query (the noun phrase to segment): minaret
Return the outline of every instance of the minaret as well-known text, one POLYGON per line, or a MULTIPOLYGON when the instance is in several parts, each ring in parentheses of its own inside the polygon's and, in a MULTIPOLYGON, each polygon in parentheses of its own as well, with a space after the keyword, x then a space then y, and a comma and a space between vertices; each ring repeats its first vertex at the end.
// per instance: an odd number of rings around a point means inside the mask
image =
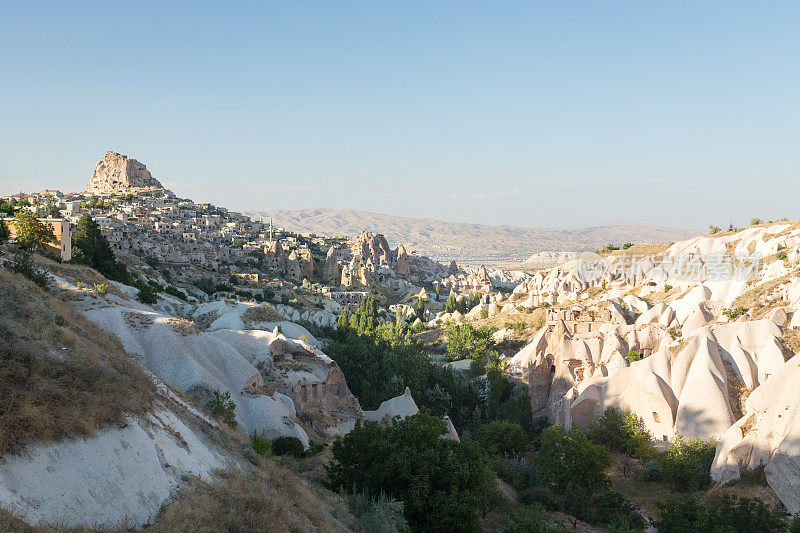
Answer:
POLYGON ((270 237, 270 244, 272 244, 273 240, 273 220, 271 215, 270 218, 270 229, 269 233, 270 237))

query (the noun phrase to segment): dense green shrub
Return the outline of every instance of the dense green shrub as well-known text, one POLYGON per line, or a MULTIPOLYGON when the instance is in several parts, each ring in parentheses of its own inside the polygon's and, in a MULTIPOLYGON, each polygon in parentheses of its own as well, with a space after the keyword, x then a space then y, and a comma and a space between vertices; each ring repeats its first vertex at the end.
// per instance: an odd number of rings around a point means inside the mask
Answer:
POLYGON ((630 350, 625 356, 625 360, 628 366, 630 366, 630 364, 634 362, 642 359, 642 356, 640 352, 635 350, 630 350))
POLYGON ((188 298, 185 292, 172 285, 168 285, 163 292, 178 298, 185 301, 188 298))
POLYGON ((211 278, 206 277, 194 281, 193 284, 199 289, 209 295, 213 295, 216 291, 216 286, 211 278))
MULTIPOLYGON (((593 524, 624 529, 643 529, 644 521, 633 505, 617 492, 610 490, 610 482, 605 471, 611 463, 611 457, 604 446, 591 441, 579 431, 567 432, 562 426, 551 426, 542 431, 539 451, 531 459, 531 470, 527 476, 532 485, 548 489, 555 497, 559 510, 571 516, 570 520, 575 524, 581 519, 593 524)), ((542 495, 547 493, 537 492, 542 495)))
POLYGON ((543 485, 559 495, 571 493, 585 493, 586 495, 606 489, 609 483, 604 470, 611 464, 611 458, 608 452, 603 446, 593 443, 578 431, 568 432, 561 426, 550 426, 542 432, 539 451, 535 457, 534 462, 542 477, 543 485))
POLYGON ((1 244, 6 241, 10 238, 10 231, 8 227, 5 222, 1 219, 0 220, 0 244, 1 244))
POLYGON ((469 324, 452 324, 447 327, 445 334, 447 338, 447 356, 449 360, 472 359, 478 359, 484 357, 489 349, 492 345, 491 335, 496 331, 496 328, 485 326, 477 329, 469 324))
POLYGON ((137 294, 137 300, 142 303, 149 305, 157 304, 157 294, 155 289, 146 284, 138 285, 139 291, 137 294))
POLYGON ((619 246, 616 245, 612 243, 608 243, 596 249, 596 253, 601 254, 608 253, 612 251, 619 250, 619 246))
POLYGON ((528 439, 526 434, 522 427, 518 424, 501 420, 495 420, 486 424, 479 426, 476 436, 476 441, 487 454, 510 454, 515 452, 519 453, 524 451, 528 444, 528 439))
POLYGON ((662 479, 664 470, 660 462, 656 459, 651 459, 645 463, 644 468, 638 473, 641 478, 646 481, 658 481, 662 479))
POLYGON ((302 441, 296 437, 284 436, 276 439, 272 442, 272 452, 276 455, 291 455, 298 458, 305 456, 305 450, 302 441))
POLYGON ((713 498, 704 506, 697 501, 694 496, 688 495, 672 498, 658 504, 659 508, 658 517, 654 524, 660 533, 682 533, 691 531, 704 532, 756 533, 785 531, 788 526, 787 515, 781 508, 770 506, 758 499, 741 498, 728 494, 717 498, 713 498))
POLYGON ((705 441, 695 438, 685 440, 679 437, 676 441, 670 444, 661 462, 663 469, 663 479, 671 483, 676 490, 687 491, 695 491, 703 489, 711 483, 710 470, 716 452, 716 440, 705 441))
POLYGON ((655 452, 651 445, 652 436, 645 426, 643 420, 631 412, 622 413, 613 407, 608 407, 603 415, 593 420, 586 432, 586 437, 596 443, 601 444, 613 450, 619 451, 645 461, 654 457, 655 452))
POLYGON ((612 490, 606 490, 592 495, 588 507, 579 515, 582 519, 590 523, 607 527, 611 526, 623 530, 642 530, 646 524, 634 505, 621 494, 612 490))
POLYGON ((482 495, 490 485, 490 474, 485 458, 474 445, 440 438, 447 430, 443 420, 422 409, 417 415, 398 420, 384 428, 373 422, 358 423, 354 429, 343 437, 336 440, 332 447, 333 459, 327 470, 329 487, 336 492, 345 487, 374 496, 384 493, 404 503, 404 515, 412 529, 434 531, 471 531, 479 529, 477 511, 482 495))
POLYGON ((521 505, 532 505, 538 503, 549 510, 559 510, 560 501, 557 495, 550 489, 543 487, 532 487, 518 491, 518 500, 521 505))

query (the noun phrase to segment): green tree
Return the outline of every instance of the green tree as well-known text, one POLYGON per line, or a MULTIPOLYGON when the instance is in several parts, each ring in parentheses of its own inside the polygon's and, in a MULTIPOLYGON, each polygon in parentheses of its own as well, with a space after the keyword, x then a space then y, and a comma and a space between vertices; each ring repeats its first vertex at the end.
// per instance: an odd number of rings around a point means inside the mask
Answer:
POLYGON ((354 313, 350 317, 350 329, 360 335, 370 335, 374 333, 379 323, 377 312, 377 306, 373 296, 365 296, 362 300, 354 313))
POLYGON ((337 327, 341 332, 345 332, 349 326, 350 314, 346 306, 341 312, 337 320, 337 327))
POLYGON ((73 239, 73 250, 80 250, 80 261, 99 270, 99 266, 114 261, 114 255, 108 242, 102 234, 97 224, 88 213, 83 213, 78 222, 73 239))
POLYGON ((45 206, 46 216, 52 218, 61 218, 60 210, 56 201, 52 196, 48 196, 45 201, 45 206))
POLYGON ((56 243, 56 238, 52 226, 38 220, 36 216, 31 212, 26 210, 16 212, 15 219, 16 241, 23 247, 29 249, 44 249, 47 244, 56 243))
POLYGON ((157 293, 156 289, 146 284, 142 283, 138 283, 137 286, 139 288, 139 292, 137 294, 137 300, 142 303, 149 305, 157 304, 157 293))
POLYGON ((426 310, 425 301, 421 298, 419 298, 417 304, 415 311, 417 316, 421 321, 426 322, 426 310))
POLYGON ((98 271, 108 278, 128 284, 132 283, 131 277, 124 264, 116 260, 110 245, 107 240, 102 234, 99 227, 89 214, 84 213, 78 221, 72 243, 74 262, 90 266, 98 271))
POLYGON ((366 493, 373 497, 383 493, 403 502, 405 516, 414 531, 479 531, 477 509, 491 479, 486 460, 474 445, 440 438, 447 431, 444 421, 423 409, 416 415, 395 421, 385 429, 372 422, 357 423, 356 427, 332 446, 333 460, 327 468, 328 485, 332 490, 348 489, 366 493))
POLYGON ((457 308, 457 300, 455 294, 451 292, 447 299, 445 306, 445 313, 453 313, 457 308))
POLYGON ((10 238, 10 231, 8 227, 5 222, 1 218, 0 220, 0 244, 6 241, 10 238))
POLYGON ((544 486, 558 496, 562 510, 568 514, 577 517, 581 516, 584 509, 589 507, 592 495, 608 489, 610 483, 604 471, 612 463, 607 449, 591 442, 578 431, 568 432, 561 426, 550 426, 542 432, 540 449, 535 458, 535 464, 544 486))
POLYGON ((468 311, 472 309, 478 305, 480 303, 482 295, 481 293, 471 293, 469 296, 467 305, 468 309, 468 311))

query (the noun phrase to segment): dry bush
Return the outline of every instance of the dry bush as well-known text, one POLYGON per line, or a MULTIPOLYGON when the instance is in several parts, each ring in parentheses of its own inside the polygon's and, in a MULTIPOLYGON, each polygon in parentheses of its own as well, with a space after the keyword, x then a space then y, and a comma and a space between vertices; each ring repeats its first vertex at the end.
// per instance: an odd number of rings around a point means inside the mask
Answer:
POLYGON ((333 532, 349 530, 351 519, 345 503, 336 495, 310 483, 272 459, 264 459, 258 469, 253 469, 249 472, 233 469, 217 472, 218 478, 213 484, 195 480, 191 486, 181 490, 175 502, 165 507, 153 526, 143 530, 150 532, 192 531, 197 532, 238 531, 258 532, 305 531, 333 532))
POLYGON ((746 401, 753 389, 747 388, 744 383, 737 375, 729 361, 723 361, 727 376, 727 387, 729 395, 731 408, 736 419, 740 419, 744 414, 746 401))
POLYGON ((153 317, 145 312, 137 311, 122 311, 121 313, 127 325, 134 329, 148 329, 154 322, 153 317))
POLYGON ((283 371, 312 372, 311 366, 307 362, 292 359, 292 360, 279 361, 275 361, 274 364, 275 369, 283 371))
POLYGON ((171 317, 167 319, 167 323, 172 327, 172 329, 183 336, 193 335, 199 333, 199 329, 197 325, 194 321, 181 318, 171 317))
POLYGON ((222 315, 216 311, 212 311, 196 318, 195 322, 196 326, 202 330, 206 330, 222 315))
POLYGON ((265 322, 277 322, 286 321, 286 318, 278 312, 275 308, 268 304, 248 308, 242 315, 242 319, 245 324, 253 324, 265 322))
POLYGON ((0 366, 0 450, 8 450, 17 445, 32 441, 53 440, 72 435, 90 435, 103 426, 122 421, 126 414, 142 414, 150 408, 155 392, 155 387, 140 365, 126 354, 118 338, 89 321, 68 304, 20 276, 0 269, 0 355, 4 363, 0 366))
POLYGON ((4 509, 0 508, 0 531, 11 533, 24 533, 46 531, 42 529, 31 529, 28 524, 23 521, 4 509))

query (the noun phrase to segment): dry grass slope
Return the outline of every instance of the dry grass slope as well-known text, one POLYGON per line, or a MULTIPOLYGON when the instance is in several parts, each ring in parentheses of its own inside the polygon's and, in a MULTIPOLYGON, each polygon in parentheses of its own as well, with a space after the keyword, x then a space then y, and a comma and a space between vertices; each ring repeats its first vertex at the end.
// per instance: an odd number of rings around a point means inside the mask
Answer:
POLYGON ((246 473, 236 468, 218 472, 218 481, 213 484, 195 481, 192 486, 181 491, 175 502, 165 507, 154 525, 144 531, 164 533, 176 531, 209 532, 225 531, 270 532, 337 532, 350 530, 351 517, 343 499, 328 491, 305 480, 273 459, 267 459, 253 472, 246 473))
POLYGON ((0 370, 0 450, 8 450, 30 441, 54 440, 73 435, 91 435, 102 426, 122 421, 125 414, 142 414, 150 408, 155 392, 154 385, 139 364, 126 354, 118 339, 87 320, 70 305, 17 274, 0 269, 0 356, 3 360, 0 370))

